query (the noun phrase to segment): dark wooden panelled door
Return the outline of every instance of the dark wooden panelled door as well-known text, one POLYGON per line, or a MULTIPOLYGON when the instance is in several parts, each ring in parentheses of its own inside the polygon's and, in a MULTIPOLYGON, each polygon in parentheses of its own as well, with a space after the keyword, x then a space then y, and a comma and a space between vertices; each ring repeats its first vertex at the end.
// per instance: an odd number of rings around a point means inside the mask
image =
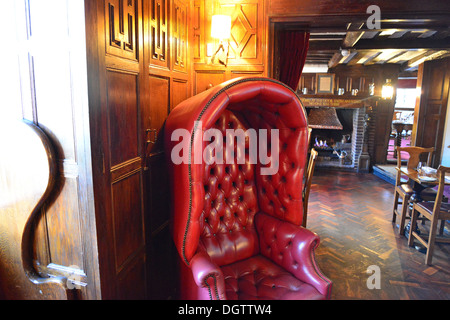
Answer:
POLYGON ((418 78, 418 87, 421 87, 422 93, 416 104, 415 113, 417 127, 412 134, 415 138, 415 145, 425 147, 435 147, 435 152, 432 161, 432 166, 436 168, 440 163, 444 130, 449 93, 450 71, 450 58, 436 60, 426 62, 419 67, 418 78))
POLYGON ((169 229, 169 198, 162 132, 164 122, 173 106, 190 96, 188 35, 189 1, 175 0, 106 0, 102 1, 86 1, 90 112, 95 196, 102 290, 102 298, 144 298, 165 299, 173 296, 176 287, 175 274, 176 261, 169 229))
POLYGON ((106 1, 86 1, 87 33, 91 138, 93 163, 95 203, 98 235, 99 257, 102 292, 102 298, 106 299, 143 298, 147 297, 146 278, 146 266, 143 173, 143 153, 142 148, 144 136, 141 122, 142 106, 144 101, 140 89, 143 76, 142 23, 142 2, 135 0, 108 0, 106 1))

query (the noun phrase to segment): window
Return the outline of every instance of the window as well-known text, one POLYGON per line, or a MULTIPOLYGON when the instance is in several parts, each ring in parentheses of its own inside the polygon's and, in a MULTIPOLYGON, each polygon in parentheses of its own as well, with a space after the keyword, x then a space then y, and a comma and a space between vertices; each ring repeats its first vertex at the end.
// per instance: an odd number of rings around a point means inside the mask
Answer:
POLYGON ((416 89, 414 88, 398 88, 397 91, 396 96, 395 109, 409 109, 413 111, 415 107, 416 97, 416 89))

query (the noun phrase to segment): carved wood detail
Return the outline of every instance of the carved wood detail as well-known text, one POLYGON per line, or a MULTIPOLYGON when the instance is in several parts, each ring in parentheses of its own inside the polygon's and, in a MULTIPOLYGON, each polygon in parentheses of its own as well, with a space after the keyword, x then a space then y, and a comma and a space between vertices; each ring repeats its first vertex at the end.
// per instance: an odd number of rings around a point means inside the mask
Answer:
POLYGON ((107 42, 106 45, 106 52, 113 55, 133 60, 138 60, 136 46, 137 32, 138 32, 136 20, 137 16, 137 7, 136 0, 110 0, 105 2, 105 30, 107 42))
POLYGON ((187 13, 188 9, 187 4, 179 0, 174 0, 173 5, 172 28, 172 33, 171 35, 173 43, 173 70, 181 71, 186 72, 187 45, 188 44, 187 37, 187 13))
POLYGON ((56 160, 56 154, 48 136, 38 126, 28 121, 10 124, 12 125, 3 127, 2 135, 11 137, 0 143, 1 150, 9 150, 3 155, 0 167, 2 174, 0 185, 5 196, 0 203, 1 210, 0 231, 0 299, 66 299, 72 297, 67 287, 68 279, 63 276, 43 277, 37 271, 39 263, 34 259, 35 239, 35 225, 41 218, 44 205, 48 203, 55 191, 58 171, 56 160))
POLYGON ((226 4, 221 5, 222 13, 231 15, 232 19, 230 45, 229 60, 234 59, 238 60, 243 59, 258 59, 258 50, 257 46, 259 38, 257 33, 258 23, 258 3, 240 3, 233 6, 226 4))
POLYGON ((195 0, 194 3, 191 23, 193 31, 193 58, 196 62, 201 59, 204 53, 205 43, 203 32, 204 27, 202 22, 204 21, 205 17, 203 1, 199 0, 195 0))
POLYGON ((150 53, 150 64, 169 68, 168 53, 168 23, 169 7, 168 9, 169 1, 167 0, 151 0, 150 4, 149 13, 149 22, 150 26, 149 35, 150 43, 149 47, 150 53))
POLYGON ((192 20, 190 28, 193 32, 191 40, 193 44, 194 76, 193 74, 194 94, 198 94, 212 86, 233 78, 245 76, 267 76, 267 68, 265 64, 265 50, 262 43, 266 33, 264 29, 264 0, 195 0, 193 6, 192 20), (211 55, 217 48, 220 40, 212 39, 210 35, 211 28, 210 23, 213 14, 223 14, 231 16, 231 35, 229 41, 229 49, 228 62, 226 67, 218 63, 211 63, 211 55), (212 52, 208 52, 208 45, 210 50, 212 46, 212 52))

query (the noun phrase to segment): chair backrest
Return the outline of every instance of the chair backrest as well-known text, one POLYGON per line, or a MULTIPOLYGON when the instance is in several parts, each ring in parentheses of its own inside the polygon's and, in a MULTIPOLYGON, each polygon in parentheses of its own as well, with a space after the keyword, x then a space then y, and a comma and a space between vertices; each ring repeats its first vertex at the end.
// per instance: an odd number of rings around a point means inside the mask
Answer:
MULTIPOLYGON (((254 216, 259 210, 255 180, 255 164, 250 163, 248 154, 244 163, 238 164, 236 160, 240 151, 235 143, 234 152, 234 162, 220 164, 216 163, 206 164, 203 177, 203 183, 205 192, 202 213, 200 217, 200 246, 207 251, 212 260, 218 265, 223 265, 247 258, 259 252, 258 240, 254 225, 254 216)), ((244 130, 248 128, 230 111, 226 109, 212 127, 218 130, 226 137, 226 130, 232 127, 237 130, 244 130)), ((249 147, 249 139, 245 141, 246 154, 249 147)))
POLYGON ((310 144, 312 132, 312 128, 310 127, 308 127, 308 147, 310 144))
POLYGON ((427 153, 428 153, 427 158, 427 166, 430 166, 434 149, 433 147, 427 148, 412 146, 410 147, 396 147, 397 153, 397 167, 401 169, 401 160, 402 162, 401 154, 402 152, 406 152, 409 154, 409 158, 407 162, 407 167, 408 169, 412 169, 416 168, 421 159, 420 159, 422 154, 427 153))
POLYGON ((171 180, 173 213, 172 222, 172 233, 175 244, 183 261, 188 265, 194 254, 199 250, 206 250, 219 265, 241 259, 254 253, 258 248, 252 224, 253 218, 258 210, 282 220, 298 225, 302 224, 303 212, 302 193, 308 146, 308 136, 306 112, 294 91, 280 82, 269 78, 239 78, 221 84, 182 102, 170 112, 165 125, 165 147, 171 180), (223 134, 226 129, 252 129, 257 133, 258 147, 258 155, 256 164, 247 162, 230 166, 222 165, 207 165, 195 161, 196 150, 200 149, 201 153, 208 153, 207 144, 201 135, 210 129, 217 129, 223 134), (171 135, 178 129, 184 129, 188 134, 188 138, 182 141, 188 161, 175 164, 170 157, 180 142, 171 135), (261 158, 261 141, 266 144, 269 156, 273 147, 279 159, 272 158, 267 164, 261 158), (276 171, 271 174, 263 174, 263 169, 276 166, 276 171), (278 129, 278 137, 272 134, 274 129, 278 129), (265 131, 266 141, 260 140, 265 131))
POLYGON ((445 176, 447 172, 450 172, 450 167, 448 167, 440 165, 438 169, 437 170, 437 177, 439 182, 438 189, 436 196, 433 210, 433 214, 434 214, 436 218, 440 215, 439 214, 443 198, 444 191, 445 185, 445 176))
POLYGON ((318 153, 313 147, 310 152, 310 156, 306 173, 306 177, 305 182, 303 193, 303 204, 304 208, 302 226, 306 227, 307 220, 307 216, 309 197, 310 190, 312 182, 312 178, 314 173, 315 165, 318 155, 318 153))

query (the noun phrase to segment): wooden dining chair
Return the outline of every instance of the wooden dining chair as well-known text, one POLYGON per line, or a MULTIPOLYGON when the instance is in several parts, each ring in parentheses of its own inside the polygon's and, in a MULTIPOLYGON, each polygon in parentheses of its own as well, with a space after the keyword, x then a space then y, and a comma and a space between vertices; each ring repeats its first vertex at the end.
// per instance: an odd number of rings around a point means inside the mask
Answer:
POLYGON ((312 133, 312 128, 308 127, 308 146, 310 146, 311 137, 312 133))
POLYGON ((309 161, 306 173, 306 177, 303 192, 303 215, 302 226, 306 228, 307 220, 308 206, 308 202, 312 179, 315 167, 315 164, 318 156, 318 152, 313 148, 311 148, 309 161))
POLYGON ((434 152, 434 148, 413 147, 396 147, 397 153, 397 165, 396 170, 397 170, 395 187, 394 192, 394 200, 392 221, 395 225, 397 216, 400 216, 399 230, 399 234, 402 235, 404 231, 406 217, 410 198, 414 192, 411 186, 406 181, 402 179, 401 169, 402 165, 402 152, 408 153, 409 157, 406 165, 408 169, 415 169, 420 161, 422 155, 427 155, 427 165, 430 166, 433 152, 434 152), (399 209, 399 205, 401 205, 401 212, 399 209), (402 201, 399 201, 400 197, 402 201))
POLYGON ((450 219, 450 203, 443 203, 443 195, 445 183, 445 173, 450 171, 450 167, 439 166, 437 173, 437 177, 439 181, 439 185, 435 200, 434 202, 419 202, 414 204, 413 207, 411 219, 411 227, 409 233, 408 245, 413 247, 414 239, 416 239, 427 248, 425 262, 427 265, 431 265, 435 242, 443 242, 450 243, 450 238, 445 239, 443 238, 437 239, 437 231, 438 221, 441 220, 441 236, 443 229, 443 225, 445 221, 450 219), (419 213, 424 218, 431 222, 427 241, 424 235, 416 232, 414 227, 417 221, 419 213))

